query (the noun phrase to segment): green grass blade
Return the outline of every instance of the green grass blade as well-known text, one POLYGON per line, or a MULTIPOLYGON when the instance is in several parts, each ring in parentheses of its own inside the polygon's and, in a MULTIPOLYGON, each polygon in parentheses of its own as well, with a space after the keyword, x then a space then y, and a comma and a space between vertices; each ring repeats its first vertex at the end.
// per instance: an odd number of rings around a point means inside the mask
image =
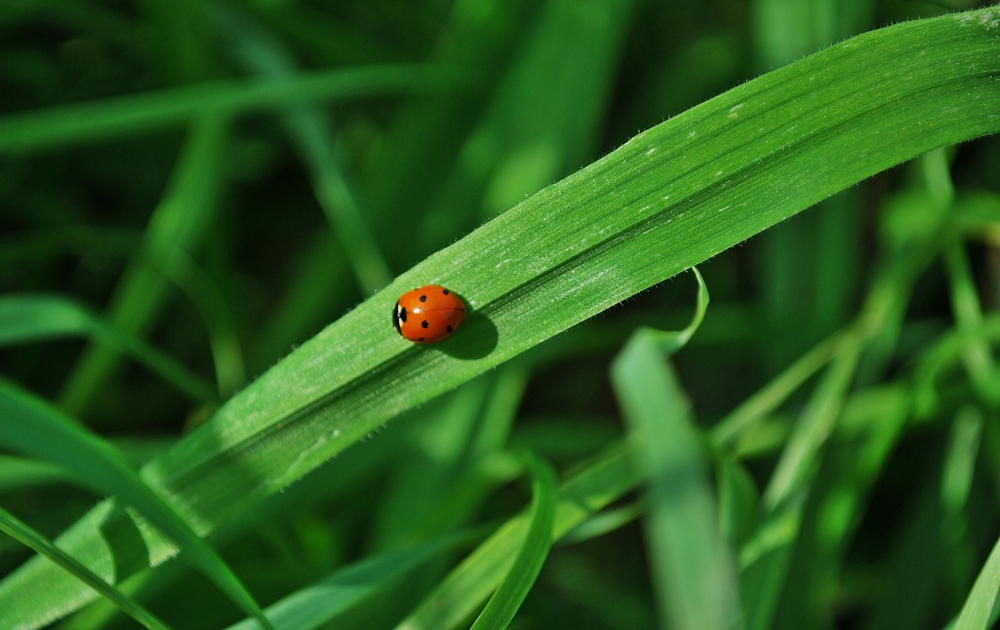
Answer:
POLYGON ((983 412, 975 406, 967 405, 959 410, 952 424, 951 433, 941 475, 941 498, 946 527, 955 523, 946 519, 960 519, 963 525, 952 531, 944 531, 954 541, 961 539, 965 529, 963 512, 970 494, 975 467, 980 448, 980 442, 985 420, 983 412))
MULTIPOLYGON (((143 470, 144 479, 184 509, 199 532, 206 533, 299 478, 397 414, 454 387, 636 293, 743 240, 851 184, 930 149, 998 131, 1000 42, 994 33, 1000 14, 992 8, 899 24, 853 38, 738 87, 641 134, 601 160, 541 192, 451 246, 425 260, 311 340, 233 398, 211 420, 143 470), (389 323, 391 308, 402 291, 427 282, 442 282, 464 297, 473 312, 457 335, 437 346, 416 347, 401 341, 389 323)), ((26 584, 53 586, 60 578, 30 564, 0 584, 0 611, 12 608, 26 584)), ((68 533, 81 546, 97 545, 99 538, 88 516, 68 533)), ((154 564, 173 553, 169 544, 154 548, 154 564)), ((79 604, 67 593, 65 612, 79 604)), ((18 610, 30 620, 36 615, 26 605, 18 610)))
POLYGON ((139 235, 135 230, 123 228, 84 226, 72 226, 46 230, 26 235, 0 239, 0 264, 10 266, 23 261, 31 261, 44 260, 67 253, 86 256, 91 255, 113 258, 125 258, 134 251, 140 242, 139 235))
POLYGON ((462 525, 466 519, 466 510, 457 511, 450 505, 463 481, 475 475, 475 469, 469 465, 469 448, 480 428, 482 408, 493 387, 493 375, 487 374, 466 384, 435 402, 425 415, 414 420, 409 427, 413 448, 395 462, 377 509, 378 519, 372 524, 369 542, 370 549, 380 552, 408 548, 435 535, 462 525))
POLYGON ((336 306, 350 302, 354 284, 346 280, 350 272, 346 258, 332 229, 328 227, 319 232, 313 240, 307 244, 278 304, 260 332, 249 355, 248 361, 251 372, 260 373, 270 367, 293 347, 324 327, 328 321, 329 314, 335 312, 336 306))
POLYGON ((217 283, 183 251, 172 251, 169 258, 162 263, 151 255, 145 259, 184 292, 196 309, 205 325, 214 364, 219 398, 225 400, 245 384, 246 372, 233 314, 217 283))
POLYGON ((532 502, 530 510, 530 522, 526 536, 511 568, 473 625, 471 630, 502 630, 508 626, 534 583, 547 556, 552 543, 553 519, 558 500, 555 472, 549 463, 526 451, 523 458, 531 473, 532 481, 532 502))
POLYGON ((68 476, 65 470, 57 466, 24 458, 0 455, 0 492, 6 492, 17 489, 66 481, 68 476))
MULTIPOLYGON (((944 259, 950 282, 952 308, 959 330, 974 330, 982 326, 983 315, 968 259, 962 243, 955 239, 944 248, 944 259)), ((963 355, 963 362, 970 379, 985 403, 993 407, 1000 405, 1000 374, 993 358, 989 344, 986 340, 980 339, 966 346, 963 355)))
MULTIPOLYGON (((411 630, 426 629, 445 630, 458 627, 480 608, 510 568, 524 538, 529 525, 525 515, 519 515, 503 525, 450 573, 396 629, 411 630)), ((627 449, 620 444, 607 451, 579 473, 561 486, 552 533, 553 540, 557 540, 581 524, 603 507, 614 501, 637 485, 638 479, 630 463, 627 449)))
POLYGON ((937 343, 924 353, 914 372, 914 388, 916 395, 916 411, 919 417, 926 417, 936 412, 939 402, 935 384, 936 379, 948 368, 964 358, 970 348, 977 348, 984 342, 995 342, 1000 340, 1000 313, 993 313, 984 317, 981 325, 974 328, 960 327, 945 334, 937 343))
MULTIPOLYGON (((373 557, 339 569, 327 577, 289 595, 267 608, 265 612, 277 630, 311 630, 322 625, 345 611, 364 598, 374 593, 395 579, 442 553, 468 540, 470 536, 458 534, 444 537, 414 548, 373 557)), ((225 630, 252 630, 256 628, 255 621, 248 619, 231 626, 225 630)))
MULTIPOLYGON (((0 415, 5 419, 0 425, 0 442, 5 447, 63 467, 72 473, 75 481, 100 492, 117 496, 137 509, 159 529, 185 549, 190 562, 201 570, 213 581, 243 610, 258 619, 266 629, 270 627, 256 603, 221 559, 208 544, 195 534, 179 514, 143 482, 120 454, 113 447, 86 431, 54 408, 0 379, 0 415)), ((0 608, 0 617, 6 612, 0 608)))
POLYGON ((104 322, 94 314, 71 299, 56 295, 26 294, 9 294, 0 297, 0 347, 4 346, 45 341, 73 336, 88 336, 94 341, 101 342, 135 359, 197 401, 207 404, 216 404, 218 399, 210 384, 203 378, 140 339, 104 322))
POLYGON ((836 359, 811 397, 799 420, 763 495, 763 501, 767 510, 773 510, 782 502, 788 500, 803 486, 814 469, 821 449, 833 430, 855 375, 860 355, 860 348, 856 346, 836 359))
MULTIPOLYGON (((387 262, 379 250, 366 217, 359 205, 358 199, 343 171, 334 132, 325 112, 316 107, 299 104, 285 110, 281 115, 285 128, 305 165, 311 173, 315 195, 337 235, 354 273, 362 296, 371 295, 392 281, 392 273, 387 262)), ((291 56, 274 38, 248 22, 235 12, 224 12, 222 21, 234 43, 236 55, 249 70, 267 81, 281 81, 298 73, 291 56)))
MULTIPOLYGON (((195 122, 179 158, 166 193, 153 213, 143 237, 144 254, 155 259, 158 267, 173 268, 184 255, 199 245, 215 214, 217 196, 224 178, 224 155, 228 137, 228 120, 221 116, 206 115, 195 122)), ((162 272, 154 271, 140 256, 129 265, 118 285, 107 309, 106 320, 120 329, 140 336, 151 325, 167 295, 169 282, 162 272)), ((118 366, 120 356, 114 349, 95 344, 86 350, 72 372, 60 395, 63 406, 75 415, 86 408, 118 366)))
POLYGON ((0 507, 0 530, 34 550, 76 577, 112 602, 124 612, 150 630, 171 630, 168 626, 140 605, 103 580, 75 559, 54 545, 50 541, 5 510, 0 507))
POLYGON ((724 418, 712 429, 711 436, 714 443, 721 445, 730 444, 759 424, 775 411, 804 383, 830 361, 855 342, 848 333, 838 333, 822 342, 800 357, 763 388, 748 398, 724 418))
POLYGON ((994 620, 993 611, 1000 595, 1000 541, 998 541, 989 556, 983 568, 976 579, 972 588, 954 625, 953 630, 986 630, 991 627, 994 620))
POLYGON ((904 386, 867 389, 850 396, 810 487, 809 496, 803 503, 801 523, 786 576, 774 576, 785 579, 774 630, 795 630, 806 627, 819 627, 832 624, 834 617, 830 604, 830 594, 836 592, 842 582, 851 535, 863 517, 871 488, 880 477, 889 455, 899 439, 911 411, 911 398, 904 386))
POLYGON ((637 459, 650 479, 646 495, 649 506, 646 527, 657 599, 661 609, 661 626, 680 630, 742 628, 744 624, 732 555, 720 531, 715 502, 708 478, 706 453, 689 411, 689 405, 653 334, 646 330, 639 330, 612 363, 612 382, 627 423, 637 459))
POLYGON ((637 501, 619 508, 610 509, 595 515, 565 535, 560 541, 560 545, 571 545, 603 536, 632 522, 645 513, 646 509, 645 501, 637 501))
POLYGON ((478 128, 469 134, 453 168, 427 212, 418 206, 413 212, 419 219, 412 234, 399 233, 395 239, 410 262, 416 255, 442 248, 472 227, 503 212, 551 182, 561 178, 592 156, 609 90, 607 86, 614 80, 614 62, 621 54, 620 50, 636 4, 635 0, 578 0, 574 2, 553 1, 539 2, 539 16, 510 66, 478 128), (567 57, 575 61, 567 66, 567 57))
POLYGON ((32 151, 82 142, 134 135, 169 127, 178 127, 201 114, 212 112, 233 115, 253 111, 281 109, 291 104, 349 99, 376 95, 415 92, 440 91, 447 85, 449 74, 445 69, 418 65, 397 65, 354 68, 315 73, 267 83, 247 81, 219 81, 90 103, 63 106, 47 110, 9 115, 0 119, 0 153, 32 151))

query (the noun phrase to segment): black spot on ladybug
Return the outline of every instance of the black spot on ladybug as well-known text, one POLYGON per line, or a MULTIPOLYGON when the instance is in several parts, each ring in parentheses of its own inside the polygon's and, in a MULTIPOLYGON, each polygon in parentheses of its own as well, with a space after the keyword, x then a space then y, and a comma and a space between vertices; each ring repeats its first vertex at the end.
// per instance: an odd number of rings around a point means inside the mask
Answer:
POLYGON ((419 299, 421 303, 422 302, 426 302, 427 296, 425 295, 421 295, 419 299))
POLYGON ((429 326, 429 325, 428 321, 424 320, 423 322, 422 320, 421 326, 424 328, 428 328, 429 326))
POLYGON ((443 293, 444 295, 448 295, 450 293, 448 289, 443 289, 443 293))
POLYGON ((422 337, 418 339, 418 341, 423 342, 425 339, 422 337))
POLYGON ((451 333, 453 332, 453 329, 450 325, 446 327, 446 332, 450 334, 451 333))
POLYGON ((403 322, 405 323, 407 320, 407 312, 405 307, 404 307, 400 309, 399 315, 399 319, 403 322))

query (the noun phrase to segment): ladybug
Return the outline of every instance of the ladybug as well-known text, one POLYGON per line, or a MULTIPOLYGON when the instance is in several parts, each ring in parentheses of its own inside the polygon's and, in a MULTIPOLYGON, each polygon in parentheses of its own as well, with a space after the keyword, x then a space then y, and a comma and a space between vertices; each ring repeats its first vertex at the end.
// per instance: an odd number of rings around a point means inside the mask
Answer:
POLYGON ((398 300, 393 311, 393 324, 397 331, 405 338, 416 343, 428 344, 442 341, 460 327, 466 315, 466 308, 462 299, 445 287, 438 285, 426 285, 403 294, 398 300))

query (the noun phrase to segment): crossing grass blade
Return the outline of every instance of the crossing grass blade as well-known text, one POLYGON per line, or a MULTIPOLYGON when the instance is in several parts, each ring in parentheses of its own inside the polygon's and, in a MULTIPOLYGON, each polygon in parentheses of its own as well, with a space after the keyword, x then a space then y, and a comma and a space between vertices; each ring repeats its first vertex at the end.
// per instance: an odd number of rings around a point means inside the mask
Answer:
MULTIPOLYGON (((421 630, 426 629, 445 630, 458 627, 479 609, 498 585, 511 566, 529 527, 527 516, 523 514, 509 520, 445 577, 412 613, 397 626, 397 630, 421 630)), ((601 509, 635 487, 639 480, 631 464, 627 449, 621 444, 615 444, 561 486, 551 536, 556 541, 585 522, 601 509)))
POLYGON ((76 577, 112 602, 120 609, 150 630, 169 630, 171 629, 154 615, 95 574, 78 561, 55 546, 50 541, 5 510, 0 507, 0 530, 44 556, 76 577))
MULTIPOLYGON (((273 629, 251 596, 214 550, 193 531, 181 515, 143 482, 124 458, 111 445, 90 433, 44 402, 0 379, 0 415, 5 419, 0 425, 0 446, 61 466, 71 472, 76 482, 99 492, 116 496, 138 510, 156 527, 184 548, 191 563, 202 571, 226 593, 236 605, 259 621, 263 628, 273 629)), ((18 625, 3 619, 11 610, 0 609, 0 627, 12 627, 18 625)))
POLYGON ((47 341, 66 337, 83 336, 103 343, 135 359, 197 401, 207 404, 216 404, 218 399, 210 384, 206 380, 140 339, 104 322, 93 313, 71 299, 56 295, 30 294, 9 294, 0 297, 0 347, 18 344, 47 341))
MULTIPOLYGON (((147 255, 155 258, 158 266, 171 269, 201 242, 215 214, 217 198, 224 176, 224 155, 228 140, 228 118, 210 113, 197 119, 182 150, 167 190, 151 217, 143 236, 143 248, 147 255)), ((160 306, 167 297, 170 284, 162 272, 154 270, 140 257, 136 257, 127 268, 110 301, 105 317, 114 327, 139 336, 149 328, 160 306)), ((118 366, 121 358, 117 351, 104 345, 92 345, 86 350, 71 373, 60 395, 62 406, 77 416, 87 408, 118 366)))
MULTIPOLYGON (((896 25, 855 37, 746 83, 642 133, 602 159, 533 196, 461 240, 426 259, 298 349, 224 405, 212 419, 143 469, 144 479, 188 514, 197 532, 206 533, 294 481, 401 412, 454 387, 635 294, 750 237, 773 224, 866 177, 934 148, 1000 131, 1000 37, 1000 9, 990 8, 896 25), (401 292, 429 282, 447 285, 464 298, 471 311, 461 331, 437 346, 413 346, 400 339, 388 322, 392 307, 401 292)), ((38 563, 30 563, 0 583, 0 607, 33 628, 40 611, 21 597, 26 589, 73 587, 38 563)), ((106 557, 92 518, 87 516, 66 534, 76 545, 106 557)), ((149 549, 153 565, 175 553, 166 541, 149 549)), ((63 615, 87 598, 67 595, 63 615)))
MULTIPOLYGON (((334 129, 326 112, 315 106, 298 104, 281 112, 282 122, 304 165, 310 171, 315 196, 339 238, 342 249, 348 259, 362 295, 371 295, 390 282, 392 275, 388 264, 379 250, 366 216, 344 171, 334 129)), ((264 28, 251 23, 236 11, 224 11, 221 19, 232 41, 233 53, 247 69, 264 81, 278 81, 294 76, 299 72, 292 55, 264 28)))
POLYGON ((532 481, 532 502, 530 510, 530 523, 523 542, 513 564, 482 612, 472 626, 472 630, 502 630, 508 626, 530 590, 542 567, 552 543, 552 525, 558 498, 555 473, 550 464, 530 453, 526 453, 521 456, 531 473, 532 481))
MULTIPOLYGON (((381 555, 363 560, 338 570, 322 580, 294 592, 266 609, 267 615, 277 630, 311 630, 324 624, 397 578, 434 557, 470 539, 468 534, 453 534, 421 545, 415 548, 381 555)), ((225 630, 252 630, 256 627, 254 620, 248 619, 231 626, 225 630)))
POLYGON ((212 112, 228 115, 286 107, 291 104, 338 100, 385 94, 446 90, 450 74, 445 68, 413 65, 350 68, 302 75, 272 82, 218 81, 89 103, 63 106, 46 110, 13 114, 0 118, 0 153, 36 151, 78 143, 140 134, 179 126, 201 114, 212 112))

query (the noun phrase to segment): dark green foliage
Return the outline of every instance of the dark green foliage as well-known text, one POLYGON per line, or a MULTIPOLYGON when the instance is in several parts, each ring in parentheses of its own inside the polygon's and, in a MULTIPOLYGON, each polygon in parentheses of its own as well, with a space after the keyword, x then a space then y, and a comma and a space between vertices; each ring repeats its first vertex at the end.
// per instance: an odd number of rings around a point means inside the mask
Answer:
POLYGON ((0 2, 0 532, 0 586, 0 628, 252 628, 258 602, 278 629, 570 628, 929 629, 983 630, 996 621, 1000 582, 1000 310, 1000 34, 1000 8, 969 0, 920 3, 895 0, 396 0, 60 1, 0 2), (467 300, 468 321, 445 343, 416 347, 397 336, 389 317, 400 293, 429 282, 443 284, 467 300), (666 281, 697 263, 702 276, 666 281))

